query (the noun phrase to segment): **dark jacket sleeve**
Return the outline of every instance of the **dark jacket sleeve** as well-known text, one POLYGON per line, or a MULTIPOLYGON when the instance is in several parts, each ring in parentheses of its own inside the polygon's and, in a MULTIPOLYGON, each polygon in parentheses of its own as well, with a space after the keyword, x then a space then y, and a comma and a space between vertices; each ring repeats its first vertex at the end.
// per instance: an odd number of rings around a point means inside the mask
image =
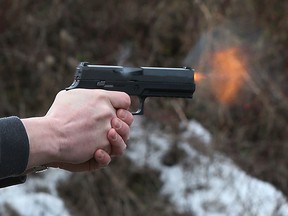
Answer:
POLYGON ((0 118, 0 187, 5 187, 10 185, 23 183, 27 177, 23 176, 17 177, 25 171, 28 162, 29 152, 29 142, 27 134, 24 126, 21 120, 17 117, 10 117, 6 118, 0 118))

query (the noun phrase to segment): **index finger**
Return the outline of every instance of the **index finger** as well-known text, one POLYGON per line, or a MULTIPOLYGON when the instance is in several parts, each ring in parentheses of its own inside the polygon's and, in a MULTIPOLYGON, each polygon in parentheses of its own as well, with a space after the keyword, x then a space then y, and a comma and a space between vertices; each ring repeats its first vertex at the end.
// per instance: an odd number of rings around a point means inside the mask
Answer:
POLYGON ((126 109, 126 110, 130 107, 131 103, 131 100, 129 95, 123 92, 115 91, 107 91, 107 95, 112 105, 115 109, 126 109))

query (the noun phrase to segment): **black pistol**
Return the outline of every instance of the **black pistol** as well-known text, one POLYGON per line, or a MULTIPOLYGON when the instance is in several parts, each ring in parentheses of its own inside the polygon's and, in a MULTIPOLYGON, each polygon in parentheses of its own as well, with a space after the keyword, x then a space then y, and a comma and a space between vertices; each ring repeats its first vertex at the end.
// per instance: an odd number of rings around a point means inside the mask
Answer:
POLYGON ((167 97, 188 98, 192 98, 195 89, 194 74, 194 69, 188 67, 178 68, 152 67, 135 67, 113 66, 98 65, 90 64, 87 62, 81 62, 77 67, 73 82, 70 87, 66 88, 66 90, 70 90, 76 88, 97 89, 101 89, 115 91, 121 91, 126 93, 131 96, 137 96, 139 99, 139 109, 131 114, 135 115, 142 115, 144 111, 144 102, 147 97, 167 97))

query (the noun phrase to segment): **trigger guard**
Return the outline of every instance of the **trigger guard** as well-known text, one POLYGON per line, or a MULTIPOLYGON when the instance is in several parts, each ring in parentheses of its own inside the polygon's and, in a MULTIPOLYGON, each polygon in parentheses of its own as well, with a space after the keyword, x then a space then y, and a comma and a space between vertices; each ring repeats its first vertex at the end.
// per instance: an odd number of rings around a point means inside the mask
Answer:
POLYGON ((146 98, 144 97, 139 97, 139 104, 140 102, 138 110, 135 112, 131 112, 133 116, 134 115, 143 115, 144 113, 144 102, 146 98))

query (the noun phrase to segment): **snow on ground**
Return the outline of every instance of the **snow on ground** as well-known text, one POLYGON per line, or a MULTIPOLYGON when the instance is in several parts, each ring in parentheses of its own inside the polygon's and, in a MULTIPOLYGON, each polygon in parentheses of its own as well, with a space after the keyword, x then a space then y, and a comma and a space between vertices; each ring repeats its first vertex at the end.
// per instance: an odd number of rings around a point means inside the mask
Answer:
MULTIPOLYGON (((170 197, 171 202, 175 204, 179 212, 190 212, 197 216, 220 216, 224 215, 232 216, 236 215, 279 216, 283 216, 288 215, 288 205, 287 201, 282 194, 269 184, 251 177, 247 175, 240 169, 228 158, 216 152, 209 155, 201 153, 194 148, 190 143, 196 138, 202 142, 204 146, 209 147, 212 140, 210 133, 197 122, 193 121, 189 122, 186 128, 181 136, 177 138, 177 146, 183 150, 186 154, 179 163, 169 166, 164 166, 161 161, 164 154, 168 151, 175 140, 171 135, 162 132, 156 124, 151 123, 147 123, 143 117, 136 117, 131 132, 131 141, 126 155, 134 162, 135 166, 140 166, 147 165, 161 172, 161 179, 164 184, 162 190, 162 194, 170 197)), ((68 179, 70 173, 60 170, 52 169, 40 175, 44 175, 40 177, 30 177, 25 184, 0 189, 0 215, 7 215, 8 210, 15 212, 21 216, 69 216, 69 212, 65 207, 63 200, 58 196, 57 189, 57 182, 68 179)))
POLYGON ((173 138, 168 134, 164 134, 154 125, 146 123, 144 127, 142 119, 136 119, 132 130, 131 139, 134 141, 129 145, 128 156, 138 166, 147 165, 160 171, 161 173, 161 179, 164 183, 162 193, 170 196, 171 201, 175 204, 180 212, 190 212, 194 215, 218 216, 223 215, 235 216, 237 215, 278 216, 288 215, 288 203, 284 196, 271 185, 247 175, 240 169, 228 158, 216 152, 208 156, 201 153, 194 149, 191 144, 191 138, 197 138, 202 141, 203 145, 209 146, 212 139, 208 131, 198 123, 194 121, 189 122, 186 129, 177 141, 177 145, 185 151, 186 155, 181 162, 173 166, 165 166, 160 162, 163 156, 169 149, 173 142, 173 138))
POLYGON ((69 173, 64 171, 55 169, 52 169, 37 175, 44 175, 40 177, 32 177, 28 178, 25 184, 18 185, 0 189, 0 215, 9 215, 32 216, 69 216, 70 214, 66 209, 63 200, 58 196, 57 189, 57 182, 63 180, 68 179, 69 173), (7 211, 13 212, 9 214, 7 211))

